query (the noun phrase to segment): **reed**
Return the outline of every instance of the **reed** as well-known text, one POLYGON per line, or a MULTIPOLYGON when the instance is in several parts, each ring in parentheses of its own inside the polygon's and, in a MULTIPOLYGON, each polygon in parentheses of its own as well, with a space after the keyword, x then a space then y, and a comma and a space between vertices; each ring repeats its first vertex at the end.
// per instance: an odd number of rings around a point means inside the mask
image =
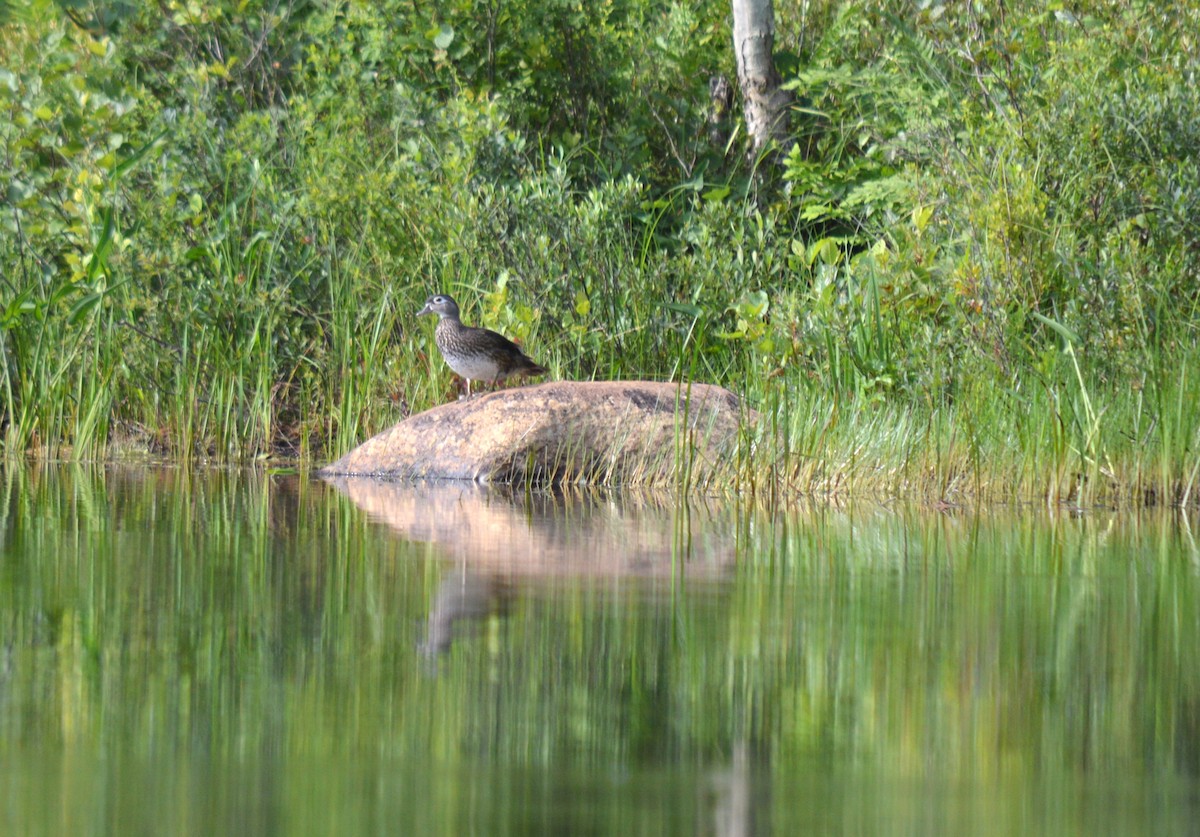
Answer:
MULTIPOLYGON (((1136 13, 1093 3, 1102 25, 1094 38, 1033 4, 1016 4, 1009 24, 1026 46, 1001 80, 964 61, 979 27, 997 27, 992 19, 893 20, 885 36, 828 7, 811 19, 822 29, 787 79, 801 97, 794 154, 750 164, 668 128, 702 119, 678 81, 709 59, 703 50, 667 61, 625 49, 637 39, 602 26, 591 34, 654 87, 648 96, 615 85, 602 121, 565 134, 537 121, 550 116, 474 87, 466 67, 450 88, 405 77, 380 84, 374 60, 320 36, 347 24, 332 12, 281 21, 279 30, 312 45, 294 76, 213 84, 209 59, 185 54, 174 69, 145 62, 173 23, 127 27, 108 50, 46 14, 0 34, 25 69, 0 83, 0 131, 13 151, 0 165, 13 184, 0 241, 0 440, 3 455, 99 459, 135 449, 184 461, 329 460, 404 416, 443 401, 454 388, 414 313, 435 289, 456 294, 472 322, 512 335, 559 379, 643 379, 724 384, 745 397, 749 412, 739 448, 716 468, 695 461, 685 431, 659 462, 551 463, 556 473, 580 465, 587 478, 776 497, 868 493, 950 503, 983 500, 1084 504, 1195 504, 1200 493, 1195 334, 1199 303, 1193 210, 1200 187, 1193 158, 1200 100, 1176 46, 1185 24, 1168 20, 1142 41, 1136 13), (1128 80, 1107 57, 1132 52, 1161 70, 1128 80), (54 166, 39 149, 70 130, 82 134, 54 166), (129 97, 129 109, 106 106, 117 87, 129 97), (1152 195, 1180 196, 1160 207, 1152 195)), ((664 42, 706 28, 680 9, 658 22, 664 42)), ((356 43, 386 42, 388 22, 368 16, 356 43)))

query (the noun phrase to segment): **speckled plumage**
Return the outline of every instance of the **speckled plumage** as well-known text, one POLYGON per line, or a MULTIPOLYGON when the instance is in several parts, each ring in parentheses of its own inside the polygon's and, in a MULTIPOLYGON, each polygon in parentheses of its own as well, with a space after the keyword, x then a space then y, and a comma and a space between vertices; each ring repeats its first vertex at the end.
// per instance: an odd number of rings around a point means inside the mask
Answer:
POLYGON ((427 299, 425 306, 417 315, 437 314, 439 318, 435 331, 435 342, 448 366, 467 381, 467 394, 469 398, 471 381, 485 381, 493 383, 515 376, 531 376, 548 374, 546 370, 531 359, 514 343, 498 333, 485 329, 466 326, 461 322, 458 305, 449 295, 435 294, 427 299))

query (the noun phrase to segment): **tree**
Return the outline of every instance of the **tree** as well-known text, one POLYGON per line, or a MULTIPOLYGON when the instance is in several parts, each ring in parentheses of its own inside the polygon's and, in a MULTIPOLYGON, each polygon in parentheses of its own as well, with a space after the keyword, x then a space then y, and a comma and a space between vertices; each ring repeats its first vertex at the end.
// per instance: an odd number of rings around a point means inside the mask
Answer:
POLYGON ((781 88, 782 79, 773 61, 774 29, 774 14, 772 0, 732 0, 733 21, 733 38, 739 86, 742 92, 747 130, 752 142, 750 154, 756 158, 773 140, 783 145, 789 136, 788 107, 792 98, 789 92, 781 88))

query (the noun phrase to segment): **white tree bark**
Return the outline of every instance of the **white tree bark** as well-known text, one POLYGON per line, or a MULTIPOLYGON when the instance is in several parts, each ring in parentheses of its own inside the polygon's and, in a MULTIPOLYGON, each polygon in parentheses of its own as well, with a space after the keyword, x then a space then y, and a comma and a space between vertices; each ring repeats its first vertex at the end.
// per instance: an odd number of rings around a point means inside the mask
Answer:
POLYGON ((743 97, 746 126, 752 141, 751 155, 757 157, 773 139, 784 146, 788 138, 788 107, 792 96, 780 87, 782 79, 775 66, 772 55, 775 31, 772 0, 732 0, 734 46, 739 84, 743 97))

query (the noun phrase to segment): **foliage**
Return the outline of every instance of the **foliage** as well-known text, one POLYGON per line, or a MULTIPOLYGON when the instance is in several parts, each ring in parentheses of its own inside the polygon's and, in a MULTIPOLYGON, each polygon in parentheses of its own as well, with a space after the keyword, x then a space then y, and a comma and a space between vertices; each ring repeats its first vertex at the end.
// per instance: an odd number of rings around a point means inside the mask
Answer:
POLYGON ((878 416, 952 414, 974 457, 1012 443, 1060 473, 1116 474, 1118 462, 1163 456, 1163 492, 1187 486, 1195 417, 1172 401, 1191 391, 1196 357, 1200 97, 1194 84, 1197 4, 1008 4, 1003 10, 951 3, 825 2, 778 10, 780 62, 795 98, 793 143, 779 155, 745 163, 740 136, 714 146, 706 120, 708 76, 733 73, 724 7, 638 0, 417 3, 295 0, 91 4, 42 0, 0 17, 0 175, 0 437, 5 450, 99 456, 121 438, 182 457, 328 456, 452 392, 429 335, 411 315, 435 287, 459 294, 469 319, 514 335, 560 378, 704 379, 732 386, 767 413, 818 396, 878 416))

